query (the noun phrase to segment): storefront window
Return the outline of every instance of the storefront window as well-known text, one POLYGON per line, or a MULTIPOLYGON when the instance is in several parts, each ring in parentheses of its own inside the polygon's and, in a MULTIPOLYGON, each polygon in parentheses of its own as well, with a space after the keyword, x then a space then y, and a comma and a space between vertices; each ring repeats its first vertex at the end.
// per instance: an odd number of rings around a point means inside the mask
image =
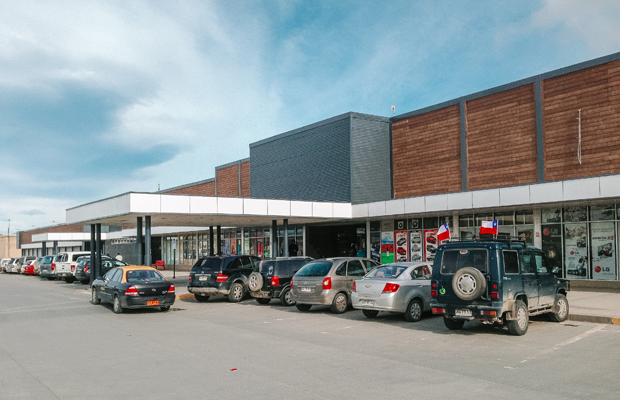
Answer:
POLYGON ((553 208, 551 209, 542 209, 542 223, 558 223, 562 222, 562 209, 560 208, 553 208))
POLYGON ((564 257, 567 277, 571 279, 589 279, 588 262, 588 250, 587 245, 588 241, 587 234, 587 224, 583 223, 567 223, 564 227, 564 257))
POLYGON ((517 211, 516 213, 515 211, 515 224, 520 225, 533 225, 533 211, 520 211, 522 212, 517 211))
POLYGON ((510 213, 496 213, 494 219, 498 221, 498 225, 500 226, 505 225, 514 225, 514 215, 511 211, 510 213))
POLYGON ((423 221, 423 225, 424 229, 435 229, 439 228, 439 221, 438 217, 430 217, 428 218, 424 218, 423 221))
POLYGON ((590 221, 596 221, 615 220, 615 208, 613 204, 609 205, 599 205, 590 207, 590 221))
POLYGON ((587 206, 576 206, 574 207, 568 207, 564 208, 564 222, 581 222, 587 220, 587 206))
POLYGON ((474 226, 478 227, 482 226, 482 221, 493 221, 494 219, 492 212, 487 214, 476 214, 475 217, 476 225, 474 226))
POLYGON ((460 215, 459 218, 459 226, 463 228, 468 227, 474 227, 474 219, 473 215, 460 215))
POLYGON ((595 222, 590 225, 590 242, 592 258, 591 278, 595 280, 616 280, 616 272, 615 231, 614 222, 595 222))
MULTIPOLYGON (((560 271, 563 271, 562 226, 559 224, 550 224, 546 225, 542 225, 542 250, 548 257, 552 269, 557 267, 560 271)), ((562 277, 565 274, 562 272, 562 277)))

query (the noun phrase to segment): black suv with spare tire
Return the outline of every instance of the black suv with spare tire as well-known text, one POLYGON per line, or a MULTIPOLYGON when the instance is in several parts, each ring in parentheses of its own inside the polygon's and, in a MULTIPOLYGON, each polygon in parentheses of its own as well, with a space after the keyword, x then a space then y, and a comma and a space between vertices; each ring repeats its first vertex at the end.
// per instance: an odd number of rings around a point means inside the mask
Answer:
POLYGON ((259 304, 266 304, 275 298, 279 298, 282 304, 286 306, 291 306, 296 303, 291 300, 290 287, 290 282, 292 278, 299 269, 314 259, 310 257, 283 257, 281 258, 262 260, 256 271, 251 274, 248 279, 248 287, 250 291, 250 295, 255 298, 259 304))
POLYGON ((247 284, 249 275, 258 267, 261 259, 253 256, 237 255, 231 256, 213 256, 200 258, 194 265, 189 273, 188 291, 194 295, 196 300, 200 302, 205 302, 212 296, 227 296, 231 302, 240 302, 248 292, 247 284))
POLYGON ((530 316, 548 313, 552 321, 561 322, 568 318, 569 307, 566 296, 569 290, 569 281, 557 277, 557 269, 551 270, 547 257, 540 249, 528 246, 522 241, 492 239, 484 240, 453 241, 439 246, 432 270, 431 293, 431 306, 434 314, 441 314, 448 329, 457 330, 462 328, 465 321, 478 320, 486 324, 506 325, 510 334, 523 335, 527 332, 530 316))

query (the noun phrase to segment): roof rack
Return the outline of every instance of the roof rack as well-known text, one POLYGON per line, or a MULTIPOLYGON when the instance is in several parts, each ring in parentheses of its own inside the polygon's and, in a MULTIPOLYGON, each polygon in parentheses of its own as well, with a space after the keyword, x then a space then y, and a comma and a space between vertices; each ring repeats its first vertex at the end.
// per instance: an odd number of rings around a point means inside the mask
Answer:
POLYGON ((472 241, 483 242, 497 242, 508 243, 511 248, 513 243, 521 244, 525 247, 528 247, 526 240, 520 237, 512 236, 505 234, 501 234, 496 235, 490 234, 480 234, 467 238, 452 238, 446 241, 447 243, 460 242, 472 241))

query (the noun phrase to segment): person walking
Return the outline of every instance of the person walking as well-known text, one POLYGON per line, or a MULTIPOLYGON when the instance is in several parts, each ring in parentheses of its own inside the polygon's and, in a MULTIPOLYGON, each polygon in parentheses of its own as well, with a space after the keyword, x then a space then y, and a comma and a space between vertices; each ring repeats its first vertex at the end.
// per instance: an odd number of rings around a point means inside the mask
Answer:
POLYGON ((122 255, 119 254, 121 253, 117 253, 116 257, 115 257, 118 261, 122 261, 123 259, 122 255))

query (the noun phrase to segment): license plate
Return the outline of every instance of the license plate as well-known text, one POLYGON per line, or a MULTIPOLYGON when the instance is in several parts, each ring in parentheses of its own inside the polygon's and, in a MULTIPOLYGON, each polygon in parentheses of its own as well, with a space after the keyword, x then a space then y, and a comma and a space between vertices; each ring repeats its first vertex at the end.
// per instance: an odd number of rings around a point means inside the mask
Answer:
POLYGON ((311 292, 311 288, 309 287, 301 287, 300 290, 302 292, 311 292))
POLYGON ((199 276, 199 281, 207 281, 210 277, 210 275, 202 275, 204 276, 199 276))
POLYGON ((469 309, 456 309, 455 312, 455 316, 461 316, 468 317, 472 316, 472 311, 469 309))
POLYGON ((360 305, 366 306, 370 306, 374 305, 374 301, 372 300, 360 300, 360 305))
POLYGON ((160 302, 159 300, 150 300, 152 301, 147 301, 147 306, 157 306, 161 303, 160 302))

